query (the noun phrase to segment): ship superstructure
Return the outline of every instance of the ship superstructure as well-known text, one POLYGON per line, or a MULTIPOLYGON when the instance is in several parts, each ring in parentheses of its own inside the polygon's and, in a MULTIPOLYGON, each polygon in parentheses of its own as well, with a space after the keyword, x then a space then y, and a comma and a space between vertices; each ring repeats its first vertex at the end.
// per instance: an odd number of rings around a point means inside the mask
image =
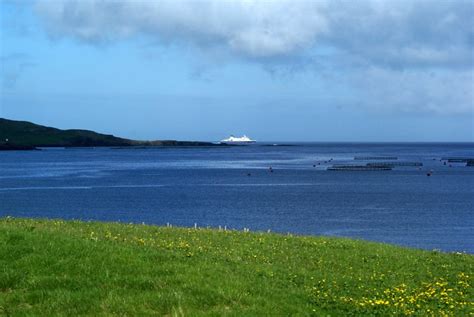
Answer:
POLYGON ((220 143, 223 144, 251 144, 256 142, 256 140, 253 140, 248 137, 245 135, 244 135, 241 137, 236 137, 233 135, 232 134, 229 138, 221 140, 220 143))

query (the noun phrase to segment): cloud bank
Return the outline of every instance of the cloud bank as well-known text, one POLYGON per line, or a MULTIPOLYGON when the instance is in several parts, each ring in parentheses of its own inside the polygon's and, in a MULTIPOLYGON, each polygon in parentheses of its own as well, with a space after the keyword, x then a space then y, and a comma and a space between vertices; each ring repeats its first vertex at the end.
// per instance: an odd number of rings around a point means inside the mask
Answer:
POLYGON ((393 104, 404 102, 403 107, 413 107, 436 112, 464 112, 473 110, 472 84, 474 37, 474 3, 470 0, 445 1, 415 0, 384 1, 376 0, 349 1, 345 0, 294 1, 286 0, 265 1, 239 0, 228 1, 216 0, 68 0, 40 1, 36 2, 36 12, 40 15, 49 34, 56 38, 71 37, 87 43, 102 44, 137 36, 148 38, 161 44, 180 45, 191 45, 210 52, 217 49, 235 57, 259 63, 266 66, 275 64, 292 64, 299 68, 311 68, 318 72, 344 72, 349 74, 347 81, 354 80, 361 91, 368 97, 383 97, 393 104), (393 90, 392 86, 408 89, 403 99, 393 90), (363 76, 373 76, 374 80, 368 80, 363 76), (440 76, 430 76, 432 70, 440 76), (381 86, 379 80, 385 80, 385 86, 381 86), (442 89, 443 93, 436 92, 431 89, 442 89))
POLYGON ((190 42, 202 46, 218 45, 238 54, 254 57, 268 57, 295 54, 316 45, 330 47, 368 58, 376 62, 437 65, 469 63, 474 42, 473 5, 472 1, 378 1, 374 0, 346 1, 335 0, 327 1, 286 0, 262 1, 236 0, 232 1, 210 0, 61 0, 46 1, 37 2, 37 9, 43 18, 51 34, 58 36, 72 36, 87 42, 111 41, 138 34, 143 34, 164 42, 190 42))
POLYGON ((221 46, 233 52, 249 56, 271 56, 289 54, 307 46, 315 40, 317 36, 327 30, 326 19, 320 14, 322 4, 305 1, 297 2, 293 6, 290 1, 247 1, 189 0, 167 1, 132 0, 116 1, 111 0, 99 1, 92 0, 68 1, 39 1, 37 7, 38 11, 44 19, 51 34, 58 36, 72 36, 87 42, 96 42, 111 41, 138 34, 144 34, 164 42, 191 42, 200 46, 221 46))

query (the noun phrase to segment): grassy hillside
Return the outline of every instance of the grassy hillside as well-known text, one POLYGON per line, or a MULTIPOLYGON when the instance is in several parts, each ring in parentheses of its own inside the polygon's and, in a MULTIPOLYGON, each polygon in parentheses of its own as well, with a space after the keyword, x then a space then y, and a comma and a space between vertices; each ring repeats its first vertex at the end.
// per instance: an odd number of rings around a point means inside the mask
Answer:
POLYGON ((0 150, 12 150, 31 149, 31 147, 77 147, 100 146, 111 146, 115 147, 128 146, 209 146, 214 144, 206 142, 188 141, 163 140, 151 141, 138 141, 121 138, 110 135, 102 134, 87 130, 80 130, 76 129, 64 130, 38 125, 30 122, 22 121, 17 121, 0 118, 0 150))
POLYGON ((472 255, 422 251, 381 244, 345 239, 313 237, 300 237, 263 233, 176 228, 110 223, 70 222, 59 220, 39 220, 0 218, 0 313, 9 316, 146 315, 191 316, 281 316, 285 315, 318 316, 412 316, 468 316, 473 313, 473 297, 472 278, 474 259, 472 255))
POLYGON ((15 121, 0 118, 0 139, 4 144, 6 139, 8 139, 8 143, 16 145, 27 146, 58 146, 62 147, 75 146, 123 146, 130 145, 132 141, 108 135, 98 133, 86 130, 63 130, 39 125, 24 121, 15 121))

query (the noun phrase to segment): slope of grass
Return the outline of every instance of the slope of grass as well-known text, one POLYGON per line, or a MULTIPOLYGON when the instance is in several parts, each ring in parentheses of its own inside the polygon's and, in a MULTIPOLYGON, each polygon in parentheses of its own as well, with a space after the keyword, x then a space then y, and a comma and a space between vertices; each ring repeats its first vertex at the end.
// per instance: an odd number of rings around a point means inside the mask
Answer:
POLYGON ((473 255, 422 251, 369 242, 335 238, 286 236, 277 234, 162 227, 140 225, 53 220, 16 219, 0 217, 0 314, 18 316, 134 315, 213 316, 277 316, 286 315, 331 316, 364 315, 383 316, 398 315, 435 316, 468 316, 473 313, 472 271, 474 260, 473 255))
POLYGON ((0 150, 17 150, 30 149, 36 147, 86 147, 111 146, 116 147, 139 146, 215 146, 215 144, 209 142, 165 140, 145 141, 133 140, 116 137, 112 135, 103 134, 87 130, 72 129, 64 130, 35 124, 30 122, 22 121, 17 121, 0 118, 0 150))
POLYGON ((0 118, 0 141, 3 142, 8 138, 8 143, 21 146, 58 146, 62 147, 73 146, 126 146, 132 143, 130 140, 119 138, 112 135, 106 135, 87 130, 80 130, 74 129, 68 130, 64 130, 38 125, 30 122, 22 121, 17 121, 0 118))

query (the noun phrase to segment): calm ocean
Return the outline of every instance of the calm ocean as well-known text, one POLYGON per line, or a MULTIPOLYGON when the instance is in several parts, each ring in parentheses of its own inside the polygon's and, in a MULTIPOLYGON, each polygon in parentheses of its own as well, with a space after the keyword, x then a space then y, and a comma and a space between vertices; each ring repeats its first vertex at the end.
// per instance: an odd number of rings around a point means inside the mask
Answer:
POLYGON ((463 163, 444 163, 440 158, 457 157, 474 157, 474 144, 388 144, 298 143, 291 146, 277 146, 263 145, 228 147, 132 149, 114 149, 106 148, 0 152, 0 216, 55 218, 145 223, 162 225, 168 223, 179 226, 226 226, 234 229, 269 230, 276 232, 310 235, 334 235, 386 242, 420 248, 474 253, 474 167, 468 167, 463 163), (392 171, 326 171, 332 164, 359 164, 388 162, 383 157, 397 157, 396 162, 419 162, 424 166, 396 166, 392 171), (353 160, 361 155, 367 160, 353 160))

